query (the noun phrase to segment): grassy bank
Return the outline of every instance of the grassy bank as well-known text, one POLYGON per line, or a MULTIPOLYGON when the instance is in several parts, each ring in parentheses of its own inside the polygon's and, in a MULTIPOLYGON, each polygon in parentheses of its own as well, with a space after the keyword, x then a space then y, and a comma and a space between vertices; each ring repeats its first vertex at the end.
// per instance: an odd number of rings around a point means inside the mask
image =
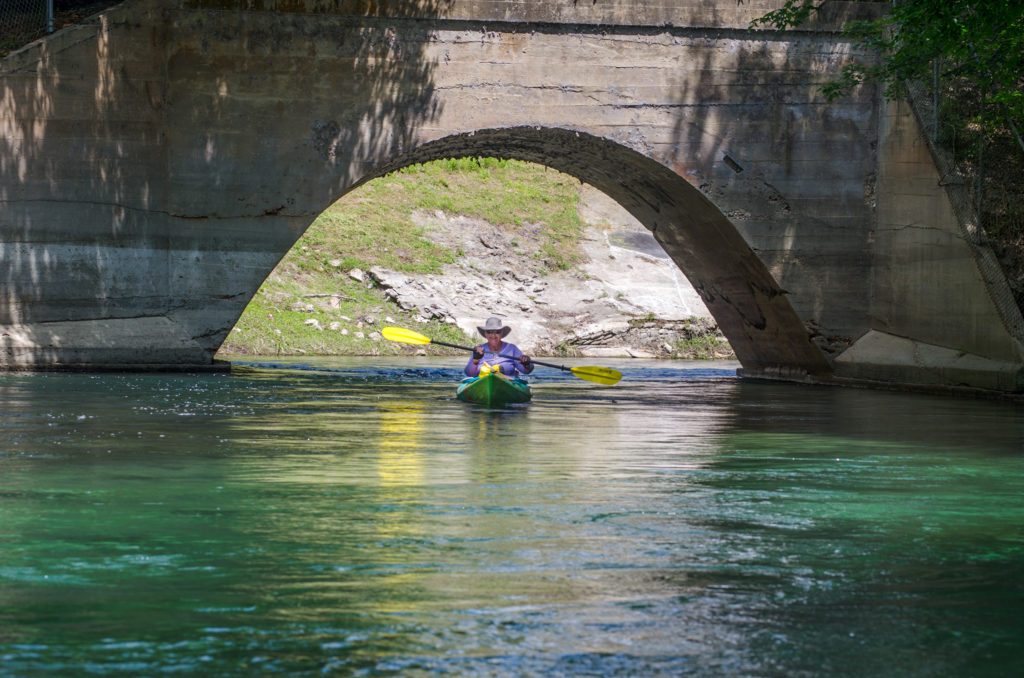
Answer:
MULTIPOLYGON (((462 251, 431 243, 413 217, 416 212, 436 212, 484 219, 493 225, 539 239, 537 270, 566 270, 582 259, 576 244, 583 227, 577 211, 579 181, 571 177, 531 163, 473 158, 415 165, 362 186, 335 203, 318 218, 262 285, 220 350, 220 355, 381 355, 405 353, 409 347, 382 340, 374 332, 384 325, 405 326, 442 341, 464 344, 474 342, 456 327, 435 321, 423 322, 394 304, 366 277, 359 281, 352 274, 354 269, 365 271, 376 265, 407 273, 440 273, 444 265, 456 262, 462 251)), ((452 351, 432 345, 424 348, 433 355, 452 351)))

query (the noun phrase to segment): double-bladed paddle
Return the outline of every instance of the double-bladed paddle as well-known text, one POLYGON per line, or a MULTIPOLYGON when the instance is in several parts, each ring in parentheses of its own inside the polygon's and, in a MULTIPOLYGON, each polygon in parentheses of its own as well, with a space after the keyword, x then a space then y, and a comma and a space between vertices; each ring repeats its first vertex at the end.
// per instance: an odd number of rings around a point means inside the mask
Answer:
MULTIPOLYGON (((587 366, 567 367, 531 359, 533 363, 570 372, 577 377, 586 380, 601 384, 612 385, 621 380, 623 374, 613 369, 594 366, 587 366)), ((463 350, 474 351, 474 347, 463 346, 432 339, 426 336, 411 330, 395 327, 385 327, 381 331, 385 339, 398 342, 425 345, 431 343, 463 350)), ((499 354, 500 357, 516 359, 512 356, 499 354)))

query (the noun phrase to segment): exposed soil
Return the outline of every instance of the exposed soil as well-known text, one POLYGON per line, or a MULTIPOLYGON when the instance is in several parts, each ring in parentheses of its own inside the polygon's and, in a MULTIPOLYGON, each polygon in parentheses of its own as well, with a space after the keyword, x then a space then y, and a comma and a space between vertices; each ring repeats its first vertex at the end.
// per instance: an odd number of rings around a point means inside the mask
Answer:
MULTIPOLYGON (((430 239, 465 253, 458 263, 449 264, 440 275, 408 275, 375 267, 370 273, 396 303, 408 310, 416 309, 423 319, 435 318, 453 322, 471 334, 489 316, 501 317, 514 329, 510 339, 526 351, 541 355, 564 353, 582 355, 662 356, 679 354, 677 344, 697 337, 718 336, 717 327, 692 287, 646 229, 602 194, 584 186, 581 212, 588 224, 581 244, 588 260, 576 271, 547 272, 533 227, 527 223, 513 230, 498 228, 482 220, 436 213, 415 215, 430 239)), ((732 357, 727 344, 702 357, 732 357)))

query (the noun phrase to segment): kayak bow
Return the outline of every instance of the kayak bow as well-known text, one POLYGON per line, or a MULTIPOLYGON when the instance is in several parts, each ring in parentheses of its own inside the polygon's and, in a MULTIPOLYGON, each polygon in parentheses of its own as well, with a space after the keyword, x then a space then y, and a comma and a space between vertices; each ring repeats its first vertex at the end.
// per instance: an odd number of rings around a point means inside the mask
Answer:
POLYGON ((456 393, 457 398, 463 401, 488 406, 502 406, 512 403, 521 403, 529 401, 532 395, 529 385, 525 381, 508 377, 495 370, 481 370, 481 376, 465 379, 459 386, 456 393))

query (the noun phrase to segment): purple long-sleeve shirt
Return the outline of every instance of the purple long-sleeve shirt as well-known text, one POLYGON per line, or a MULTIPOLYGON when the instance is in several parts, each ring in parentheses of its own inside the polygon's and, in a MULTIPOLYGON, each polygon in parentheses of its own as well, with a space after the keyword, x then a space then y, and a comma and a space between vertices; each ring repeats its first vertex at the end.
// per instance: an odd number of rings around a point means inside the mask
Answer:
MULTIPOLYGON (((477 346, 478 350, 483 350, 484 354, 481 364, 485 362, 491 366, 499 368, 502 374, 509 376, 517 376, 516 373, 528 374, 532 372, 534 367, 532 363, 525 367, 519 360, 524 355, 516 345, 510 343, 502 342, 501 347, 498 352, 511 358, 500 357, 489 349, 486 343, 477 346)), ((480 365, 474 364, 471 356, 464 370, 465 374, 470 377, 475 377, 479 376, 480 365)))

